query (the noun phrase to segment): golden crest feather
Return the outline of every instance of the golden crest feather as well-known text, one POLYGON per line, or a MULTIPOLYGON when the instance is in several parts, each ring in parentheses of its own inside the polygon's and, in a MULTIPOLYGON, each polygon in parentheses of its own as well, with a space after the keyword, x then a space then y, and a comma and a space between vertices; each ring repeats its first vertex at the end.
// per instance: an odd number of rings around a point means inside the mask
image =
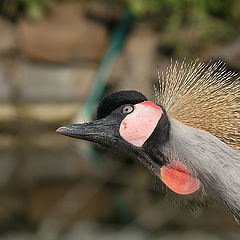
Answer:
POLYGON ((156 103, 164 107, 169 117, 176 119, 187 125, 207 131, 221 140, 234 149, 240 151, 240 78, 238 74, 227 70, 225 62, 219 61, 215 63, 211 61, 206 64, 197 60, 188 63, 175 61, 171 61, 170 65, 165 72, 158 73, 159 85, 154 87, 156 103))

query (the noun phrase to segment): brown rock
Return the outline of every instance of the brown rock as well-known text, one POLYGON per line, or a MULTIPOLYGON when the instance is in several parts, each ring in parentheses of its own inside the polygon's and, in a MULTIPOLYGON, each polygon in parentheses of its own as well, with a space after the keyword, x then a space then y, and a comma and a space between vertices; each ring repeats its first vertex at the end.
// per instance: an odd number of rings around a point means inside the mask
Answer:
POLYGON ((153 92, 153 80, 156 80, 157 73, 156 51, 159 40, 159 34, 155 32, 148 27, 139 27, 132 31, 130 35, 127 37, 125 45, 121 55, 118 60, 114 67, 110 78, 110 82, 113 83, 115 88, 123 90, 124 89, 132 89, 137 90, 144 93, 147 97, 151 97, 153 92))
MULTIPOLYGON (((10 148, 6 149, 1 149, 0 154, 0 188, 5 188, 11 179, 13 173, 16 166, 16 162, 17 160, 14 155, 13 151, 15 150, 9 146, 8 147, 10 148)), ((8 141, 9 141, 9 135, 7 140, 7 136, 0 135, 1 136, 1 140, 8 141)), ((13 140, 12 143, 13 145, 13 140)), ((2 145, 1 147, 3 147, 2 145)), ((6 145, 5 147, 7 147, 6 145)))
POLYGON ((65 220, 67 222, 74 219, 81 220, 97 220, 102 219, 112 214, 111 204, 108 199, 107 194, 104 190, 100 190, 94 185, 82 182, 83 183, 72 186, 67 184, 60 184, 58 185, 54 184, 39 188, 30 194, 29 201, 29 206, 27 215, 31 221, 35 222, 39 222, 45 219, 50 218, 56 218, 65 220))
MULTIPOLYGON (((6 72, 3 64, 0 64, 0 101, 9 101, 11 98, 11 85, 9 81, 7 81, 6 74, 6 72)), ((0 40, 0 46, 1 44, 1 39, 0 40)), ((0 47, 1 49, 1 45, 0 47)), ((1 38, 1 35, 0 37, 1 38)))
POLYGON ((123 7, 115 1, 96 0, 94 1, 84 1, 84 8, 87 15, 93 18, 101 20, 107 22, 114 22, 118 21, 121 16, 122 15, 124 10, 123 7))
POLYGON ((95 61, 101 59, 107 43, 107 30, 102 24, 89 20, 83 16, 81 3, 76 2, 70 3, 65 3, 54 6, 50 15, 48 18, 36 23, 31 23, 24 20, 21 21, 18 26, 18 34, 21 51, 22 50, 23 54, 30 58, 44 61, 61 62, 65 62, 78 59, 91 60, 95 61))
POLYGON ((16 107, 10 103, 1 103, 0 106, 1 111, 0 112, 0 120, 1 122, 12 121, 16 119, 17 115, 16 107))
POLYGON ((54 209, 54 208, 58 203, 59 199, 60 201, 71 187, 66 185, 64 187, 63 183, 62 185, 54 185, 42 187, 38 189, 36 189, 29 195, 27 213, 28 218, 33 222, 39 222, 49 215, 50 211, 54 209))
MULTIPOLYGON (((85 174, 88 174, 88 167, 86 162, 84 162, 82 156, 77 153, 77 147, 68 148, 62 147, 63 148, 54 149, 32 148, 24 151, 23 156, 24 161, 21 165, 21 169, 18 169, 20 182, 25 186, 32 186, 39 183, 50 181, 72 181, 76 179, 85 174)), ((36 134, 31 137, 36 138, 38 134, 36 134)))
POLYGON ((6 53, 6 52, 14 50, 17 46, 16 45, 15 36, 15 32, 14 28, 12 24, 0 18, 0 53, 6 53))
POLYGON ((2 223, 3 224, 12 219, 18 214, 22 211, 23 204, 22 203, 22 199, 20 199, 20 197, 15 194, 2 192, 0 195, 0 206, 1 204, 0 213, 0 223, 2 223))
MULTIPOLYGON (((96 70, 94 65, 86 66, 82 64, 71 66, 62 66, 47 64, 26 63, 24 69, 19 72, 21 76, 19 87, 20 96, 22 101, 27 102, 50 102, 48 101, 57 102, 64 102, 64 101, 68 102, 81 101, 85 99, 89 91, 96 70)), ((1 80, 0 85, 1 87, 1 80)))
POLYGON ((21 112, 23 117, 29 119, 39 122, 41 122, 51 124, 62 122, 67 122, 71 120, 78 112, 80 108, 80 104, 75 102, 69 103, 49 103, 44 102, 46 103, 35 103, 25 104, 21 106, 21 112))

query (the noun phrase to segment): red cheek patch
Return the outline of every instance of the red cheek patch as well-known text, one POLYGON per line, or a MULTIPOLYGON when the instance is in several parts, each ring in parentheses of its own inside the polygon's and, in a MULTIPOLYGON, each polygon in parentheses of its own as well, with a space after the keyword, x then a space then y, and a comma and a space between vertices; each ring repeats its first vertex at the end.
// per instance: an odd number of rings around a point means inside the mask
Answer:
POLYGON ((158 106, 154 104, 150 101, 147 101, 134 105, 134 111, 126 116, 122 122, 119 130, 120 134, 124 140, 138 147, 141 147, 144 143, 147 140, 154 130, 163 113, 162 109, 158 106))
POLYGON ((191 194, 195 192, 199 189, 200 185, 200 183, 199 179, 192 175, 188 169, 185 165, 177 161, 174 162, 169 164, 161 168, 161 179, 166 186, 170 189, 176 193, 183 195, 191 194))

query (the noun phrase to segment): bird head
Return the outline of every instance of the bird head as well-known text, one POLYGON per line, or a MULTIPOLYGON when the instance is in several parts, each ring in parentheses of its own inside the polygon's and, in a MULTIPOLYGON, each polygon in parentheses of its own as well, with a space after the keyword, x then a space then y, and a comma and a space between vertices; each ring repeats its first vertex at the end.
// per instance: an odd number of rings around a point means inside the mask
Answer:
POLYGON ((131 157, 138 160, 149 169, 152 173, 158 177, 171 189, 175 192, 181 194, 190 194, 198 190, 200 183, 198 179, 194 177, 187 167, 182 163, 166 158, 161 149, 169 142, 170 126, 170 122, 168 117, 164 108, 151 102, 141 92, 130 91, 121 91, 113 93, 103 98, 98 107, 97 112, 97 120, 80 124, 73 124, 64 126, 57 129, 57 132, 70 137, 77 138, 97 143, 105 147, 109 148, 115 152, 131 157))
POLYGON ((73 124, 61 127, 56 131, 64 135, 97 143, 121 154, 137 159, 155 175, 170 189, 174 192, 181 195, 191 195, 182 199, 188 199, 191 204, 195 198, 200 205, 204 204, 209 196, 225 204, 235 217, 240 221, 240 185, 239 180, 240 164, 240 137, 239 133, 240 113, 239 109, 240 89, 239 75, 228 70, 223 62, 205 64, 198 61, 194 61, 190 63, 184 63, 173 62, 167 70, 159 75, 159 85, 155 87, 155 98, 160 105, 155 104, 147 99, 144 95, 136 91, 122 91, 110 94, 100 102, 97 112, 97 120, 80 124, 73 124))

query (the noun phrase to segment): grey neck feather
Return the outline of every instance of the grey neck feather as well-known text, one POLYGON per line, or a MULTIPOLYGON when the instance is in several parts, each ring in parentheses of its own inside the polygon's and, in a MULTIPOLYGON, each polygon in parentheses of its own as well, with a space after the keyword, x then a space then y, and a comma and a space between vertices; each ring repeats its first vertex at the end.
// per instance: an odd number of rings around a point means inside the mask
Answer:
POLYGON ((214 136, 207 132, 202 130, 190 127, 174 119, 170 119, 171 128, 170 133, 170 142, 163 148, 163 153, 169 158, 177 159, 185 164, 194 172, 201 182, 206 192, 210 194, 214 198, 226 204, 226 205, 232 212, 237 219, 240 219, 240 153, 230 148, 224 143, 214 136))

